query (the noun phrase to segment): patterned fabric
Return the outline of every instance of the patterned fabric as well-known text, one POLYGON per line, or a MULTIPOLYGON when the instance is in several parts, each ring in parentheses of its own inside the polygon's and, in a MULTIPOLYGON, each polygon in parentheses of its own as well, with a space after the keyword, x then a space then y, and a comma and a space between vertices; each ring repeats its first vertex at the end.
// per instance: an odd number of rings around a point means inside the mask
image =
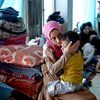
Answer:
POLYGON ((15 34, 10 32, 5 31, 7 30, 1 29, 0 30, 0 39, 6 39, 14 37, 18 37, 18 36, 26 34, 26 33, 19 34, 15 34))
POLYGON ((26 28, 24 22, 23 23, 23 18, 21 17, 19 17, 17 22, 13 23, 14 22, 10 22, 6 20, 0 20, 0 28, 5 30, 10 33, 11 32, 13 34, 17 34, 18 35, 22 33, 25 33, 26 32, 26 28))
POLYGON ((28 67, 32 67, 40 64, 41 63, 42 55, 42 47, 38 45, 32 45, 32 46, 24 48, 25 49, 21 49, 14 52, 8 56, 3 60, 3 62, 10 63, 21 66, 28 67))
POLYGON ((36 100, 38 96, 42 86, 42 82, 43 84, 41 77, 40 79, 41 74, 40 69, 37 68, 39 67, 34 66, 34 67, 33 69, 33 65, 36 65, 40 64, 42 55, 42 47, 37 45, 29 47, 27 47, 23 45, 8 45, 6 46, 1 46, 0 50, 2 51, 3 50, 3 52, 0 52, 2 57, 4 55, 6 56, 4 56, 5 58, 1 61, 3 61, 7 60, 8 62, 9 63, 5 63, 1 62, 0 69, 0 81, 5 83, 13 88, 18 91, 28 96, 34 100, 36 100), (13 63, 12 61, 11 63, 12 59, 10 59, 11 55, 14 55, 12 54, 16 54, 15 59, 14 57, 13 63), (29 57, 32 56, 32 58, 35 58, 33 59, 28 59, 28 57, 29 57), (6 50, 7 49, 9 51, 5 52, 4 50, 6 50), (24 66, 16 66, 18 65, 23 65, 24 66), (34 60, 35 59, 35 62, 31 62, 34 60), (26 59, 22 59, 24 58, 26 57, 26 59), (31 69, 30 67, 29 65, 31 65, 31 69), (12 64, 7 64, 10 63, 12 64), (16 64, 17 64, 17 65, 13 65, 16 64), (3 47, 4 49, 2 49, 3 47))
POLYGON ((17 50, 19 50, 25 48, 25 46, 23 45, 7 45, 3 46, 0 46, 0 61, 2 61, 11 54, 17 50))
POLYGON ((5 83, 18 91, 21 92, 30 97, 34 100, 36 100, 36 99, 38 96, 42 86, 42 80, 39 80, 35 75, 31 80, 29 79, 23 79, 15 77, 12 76, 5 73, 1 73, 0 71, 0 81, 5 83))

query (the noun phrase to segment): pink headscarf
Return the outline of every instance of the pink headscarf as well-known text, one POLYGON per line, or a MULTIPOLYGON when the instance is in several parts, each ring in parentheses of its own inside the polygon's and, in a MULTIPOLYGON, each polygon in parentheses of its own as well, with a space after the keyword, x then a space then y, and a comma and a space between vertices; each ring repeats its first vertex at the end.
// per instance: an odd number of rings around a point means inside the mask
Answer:
POLYGON ((50 21, 44 25, 43 30, 44 35, 46 39, 46 42, 50 47, 51 48, 53 49, 55 54, 58 59, 60 58, 62 54, 61 47, 59 46, 54 45, 51 40, 50 38, 50 34, 53 29, 57 29, 58 30, 62 33, 63 33, 60 26, 58 22, 54 21, 50 21))

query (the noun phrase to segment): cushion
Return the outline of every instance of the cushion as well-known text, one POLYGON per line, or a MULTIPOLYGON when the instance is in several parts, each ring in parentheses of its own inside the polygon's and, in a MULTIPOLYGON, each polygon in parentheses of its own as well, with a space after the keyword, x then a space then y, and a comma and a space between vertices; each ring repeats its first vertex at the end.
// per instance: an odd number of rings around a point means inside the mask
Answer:
POLYGON ((81 89, 80 91, 67 94, 63 95, 57 95, 56 98, 60 100, 93 100, 97 100, 95 95, 86 88, 81 89), (67 98, 68 99, 66 99, 66 98, 67 98))
POLYGON ((6 45, 4 46, 0 46, 0 61, 3 61, 4 59, 5 58, 11 54, 11 53, 15 52, 15 51, 26 47, 23 45, 6 45))
MULTIPOLYGON (((97 100, 96 96, 90 91, 86 88, 82 88, 80 91, 66 94, 59 95, 61 94, 55 96, 55 100, 97 100)), ((45 93, 46 95, 45 88, 44 86, 41 90, 40 94, 39 92, 38 100, 46 100, 45 93)))
POLYGON ((32 45, 32 46, 21 49, 14 52, 4 59, 3 62, 10 63, 17 65, 23 66, 26 67, 31 67, 39 65, 41 63, 42 55, 42 47, 38 45, 32 45))

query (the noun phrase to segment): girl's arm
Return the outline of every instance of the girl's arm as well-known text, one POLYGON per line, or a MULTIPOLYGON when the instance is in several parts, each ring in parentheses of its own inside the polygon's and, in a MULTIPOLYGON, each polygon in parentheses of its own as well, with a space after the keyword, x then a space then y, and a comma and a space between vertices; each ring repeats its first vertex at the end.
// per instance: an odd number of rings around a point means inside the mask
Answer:
POLYGON ((50 57, 46 57, 45 60, 48 70, 51 74, 55 74, 62 69, 65 64, 66 63, 68 59, 71 55, 72 54, 77 50, 80 44, 80 43, 78 40, 76 43, 71 46, 72 42, 71 41, 65 50, 64 50, 63 54, 59 60, 54 63, 51 59, 50 57))

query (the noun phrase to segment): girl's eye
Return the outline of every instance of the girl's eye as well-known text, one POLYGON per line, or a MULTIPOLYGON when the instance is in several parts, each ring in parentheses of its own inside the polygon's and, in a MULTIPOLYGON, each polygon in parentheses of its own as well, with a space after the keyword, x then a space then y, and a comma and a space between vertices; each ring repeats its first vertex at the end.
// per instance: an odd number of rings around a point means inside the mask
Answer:
POLYGON ((55 40, 57 38, 53 37, 52 40, 55 40))

